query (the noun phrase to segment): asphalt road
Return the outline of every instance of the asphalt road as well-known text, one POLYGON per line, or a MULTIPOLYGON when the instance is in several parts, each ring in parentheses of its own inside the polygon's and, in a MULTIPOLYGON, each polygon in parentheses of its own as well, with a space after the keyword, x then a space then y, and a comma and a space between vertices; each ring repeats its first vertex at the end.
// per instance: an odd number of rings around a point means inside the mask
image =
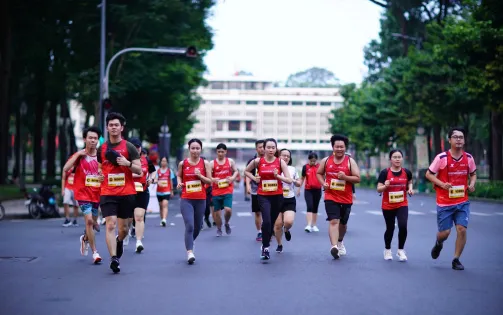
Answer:
MULTIPOLYGON (((380 209, 380 198, 375 192, 359 189, 345 242, 348 255, 336 261, 331 258, 323 205, 319 222, 320 233, 305 233, 305 203, 302 197, 298 200, 298 211, 291 242, 284 242, 284 253, 272 253, 269 263, 260 262, 260 243, 255 241, 255 230, 249 202, 244 202, 242 192, 235 192, 234 215, 231 222, 233 235, 217 238, 215 228, 203 230, 196 242, 196 264, 187 266, 183 240, 183 221, 179 214, 177 201, 172 202, 168 228, 160 227, 157 215, 149 214, 144 242, 145 251, 139 255, 134 253, 134 241, 130 242, 121 261, 121 273, 114 276, 109 267, 103 232, 98 235, 98 248, 105 262, 98 266, 93 265, 90 257, 81 257, 79 251, 79 237, 83 227, 62 228, 61 219, 37 220, 7 220, 0 222, 0 314, 59 314, 86 315, 99 312, 115 314, 235 314, 239 315, 276 314, 356 314, 503 314, 503 249, 498 242, 503 236, 503 204, 473 202, 467 245, 461 260, 466 269, 462 271, 451 270, 451 263, 454 247, 454 237, 447 241, 439 259, 434 261, 429 257, 436 230, 435 202, 431 196, 415 196, 410 201, 409 232, 406 249, 409 260, 404 262, 382 260, 384 223, 380 209)), ((397 235, 396 230, 392 250, 396 253, 397 235)), ((276 248, 275 240, 271 246, 272 251, 276 248)))

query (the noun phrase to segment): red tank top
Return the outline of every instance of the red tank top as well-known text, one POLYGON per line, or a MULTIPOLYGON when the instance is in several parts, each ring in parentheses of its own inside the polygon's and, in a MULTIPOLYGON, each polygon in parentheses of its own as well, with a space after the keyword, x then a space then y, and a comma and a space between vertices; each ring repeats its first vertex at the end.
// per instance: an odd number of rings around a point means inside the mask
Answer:
POLYGON ((448 182, 453 186, 448 191, 435 185, 437 204, 446 205, 456 205, 468 201, 468 191, 467 191, 469 171, 469 166, 467 154, 464 151, 462 157, 459 161, 455 161, 449 151, 447 151, 447 163, 445 168, 439 170, 437 177, 443 182, 448 182))
MULTIPOLYGON (((102 171, 104 178, 104 180, 101 185, 101 195, 108 196, 115 196, 136 195, 136 190, 132 175, 132 171, 126 166, 116 166, 107 160, 105 155, 108 147, 108 142, 106 142, 102 145, 101 150, 102 171)), ((127 159, 129 159, 126 142, 125 140, 122 140, 113 150, 123 155, 127 159)))
POLYGON ((79 158, 75 167, 74 188, 74 195, 76 201, 100 202, 100 188, 101 184, 99 180, 98 163, 96 156, 91 156, 87 155, 79 158))
POLYGON ((321 189, 321 186, 316 176, 316 174, 320 165, 318 163, 313 166, 309 165, 311 164, 306 164, 305 167, 305 175, 306 179, 305 184, 305 189, 321 189))
POLYGON ((329 186, 329 188, 325 190, 325 200, 331 200, 337 203, 346 204, 353 204, 353 198, 352 187, 351 183, 338 179, 337 174, 342 171, 343 173, 350 177, 351 173, 349 166, 350 160, 349 156, 344 156, 343 161, 339 164, 334 163, 334 158, 335 157, 331 156, 327 159, 327 163, 325 165, 325 172, 326 176, 325 181, 329 186))
POLYGON ((390 180, 390 186, 383 192, 382 201, 382 209, 387 210, 391 210, 406 206, 408 206, 407 193, 407 186, 408 182, 407 173, 403 167, 401 171, 400 176, 395 176, 389 167, 388 167, 386 180, 390 180))
POLYGON ((183 160, 182 171, 182 180, 183 184, 181 198, 188 199, 206 199, 206 191, 203 186, 205 185, 203 183, 195 173, 195 169, 198 168, 203 176, 206 176, 206 172, 204 160, 201 157, 196 165, 191 165, 187 159, 183 160))
POLYGON ((162 173, 160 168, 157 171, 158 176, 157 187, 157 192, 160 193, 164 193, 171 192, 171 172, 169 168, 168 167, 164 173, 162 173))
POLYGON ((148 175, 148 162, 146 158, 147 157, 140 157, 141 166, 142 172, 143 173, 141 177, 133 177, 133 179, 135 183, 135 188, 136 192, 142 192, 146 190, 147 188, 146 182, 148 175))
POLYGON ((262 195, 282 195, 283 191, 281 181, 275 178, 274 173, 275 168, 278 174, 282 174, 281 167, 281 161, 279 158, 275 158, 274 162, 268 163, 263 156, 259 161, 258 168, 258 173, 260 177, 260 182, 258 185, 258 189, 257 194, 262 195))
POLYGON ((232 171, 229 159, 226 158, 223 165, 218 164, 216 158, 213 162, 212 178, 216 179, 220 179, 218 183, 212 183, 212 195, 217 196, 229 194, 233 194, 233 183, 228 183, 225 179, 228 177, 232 176, 232 171))

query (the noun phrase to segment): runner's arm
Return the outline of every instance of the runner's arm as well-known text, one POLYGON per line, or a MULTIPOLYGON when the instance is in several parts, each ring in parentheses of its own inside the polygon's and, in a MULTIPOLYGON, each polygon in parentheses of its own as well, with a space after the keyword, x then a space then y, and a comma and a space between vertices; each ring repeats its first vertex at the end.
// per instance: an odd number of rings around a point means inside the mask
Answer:
POLYGON ((257 159, 252 160, 248 165, 244 171, 245 176, 251 180, 255 181, 255 177, 251 172, 258 164, 260 160, 260 158, 255 158, 257 159))
POLYGON ((205 184, 211 184, 212 182, 211 170, 211 166, 209 162, 205 160, 204 163, 206 172, 206 176, 202 175, 202 173, 197 176, 202 180, 205 184))
POLYGON ((345 180, 350 183, 355 184, 360 183, 360 171, 358 166, 356 162, 353 158, 350 158, 351 170, 351 175, 349 176, 345 176, 345 180))
POLYGON ((231 171, 232 169, 233 173, 231 177, 230 176, 230 181, 233 182, 235 181, 239 173, 236 167, 235 161, 233 159, 229 159, 230 161, 231 171))
POLYGON ((325 177, 325 167, 326 161, 328 158, 328 157, 321 159, 320 165, 317 171, 316 176, 316 177, 321 185, 324 187, 326 186, 324 175, 325 177))

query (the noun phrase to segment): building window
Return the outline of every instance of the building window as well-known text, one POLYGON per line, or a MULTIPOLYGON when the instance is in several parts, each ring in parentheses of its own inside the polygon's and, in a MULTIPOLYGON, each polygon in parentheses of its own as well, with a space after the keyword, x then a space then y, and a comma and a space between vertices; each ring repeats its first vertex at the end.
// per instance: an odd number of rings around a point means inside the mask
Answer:
POLYGON ((331 102, 320 102, 320 105, 323 106, 331 106, 331 102))
POLYGON ((217 131, 223 131, 223 121, 219 120, 217 120, 217 131))
POLYGON ((252 121, 246 121, 246 131, 252 131, 252 121))
POLYGON ((245 82, 245 89, 248 90, 253 90, 257 88, 257 86, 256 82, 245 82))
POLYGON ((278 105, 279 105, 283 106, 288 105, 289 102, 287 101, 278 101, 278 105))
POLYGON ((263 101, 263 104, 266 105, 274 105, 274 101, 263 101))
POLYGON ((303 102, 295 101, 294 102, 293 100, 292 105, 297 106, 302 106, 303 104, 303 102))
POLYGON ((309 106, 316 106, 317 104, 317 102, 306 102, 306 105, 309 106))
POLYGON ((228 85, 229 89, 236 89, 240 90, 241 88, 241 82, 229 82, 228 85))
POLYGON ((246 105, 256 105, 259 103, 256 101, 246 101, 246 105))
POLYGON ((294 139, 290 142, 293 143, 302 143, 302 140, 298 139, 294 139))
POLYGON ((315 144, 316 142, 316 140, 306 140, 306 143, 311 144, 315 144))
POLYGON ((231 131, 240 131, 240 121, 238 121, 232 120, 228 122, 228 130, 231 131))
POLYGON ((221 100, 211 100, 211 102, 210 100, 211 104, 215 105, 219 105, 223 104, 223 101, 221 100))
POLYGON ((211 85, 211 89, 223 89, 224 87, 224 83, 222 82, 215 81, 217 82, 212 82, 211 85))
POLYGON ((280 143, 288 143, 288 140, 286 139, 278 139, 277 142, 280 143))
POLYGON ((241 102, 238 100, 229 100, 229 104, 234 105, 239 105, 241 102))

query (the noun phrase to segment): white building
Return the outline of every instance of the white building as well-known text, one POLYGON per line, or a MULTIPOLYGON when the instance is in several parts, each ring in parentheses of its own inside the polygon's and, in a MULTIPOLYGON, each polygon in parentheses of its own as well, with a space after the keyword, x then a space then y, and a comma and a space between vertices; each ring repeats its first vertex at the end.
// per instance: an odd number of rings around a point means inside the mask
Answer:
POLYGON ((227 78, 207 77, 208 85, 199 88, 198 93, 201 98, 201 105, 193 115, 198 121, 186 139, 199 138, 203 143, 204 155, 210 158, 215 156, 215 149, 218 143, 223 142, 228 146, 228 156, 236 159, 241 162, 252 157, 255 152, 255 140, 271 137, 277 139, 279 148, 287 148, 294 152, 294 157, 304 161, 294 161, 296 165, 305 161, 310 150, 319 153, 320 158, 331 152, 329 131, 330 127, 329 120, 332 110, 341 106, 343 101, 338 88, 292 88, 274 87, 271 81, 263 80, 250 76, 232 76, 227 78))

